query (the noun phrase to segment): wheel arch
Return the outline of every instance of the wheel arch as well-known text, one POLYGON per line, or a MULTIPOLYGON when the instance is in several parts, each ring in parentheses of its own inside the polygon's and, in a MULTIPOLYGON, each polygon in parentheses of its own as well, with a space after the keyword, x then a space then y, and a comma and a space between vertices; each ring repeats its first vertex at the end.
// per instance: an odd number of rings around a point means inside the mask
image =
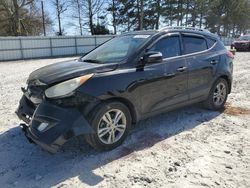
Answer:
POLYGON ((231 80, 228 75, 222 75, 217 79, 221 78, 225 79, 227 81, 229 88, 229 93, 231 93, 232 84, 231 80))
POLYGON ((103 102, 107 103, 116 101, 121 103, 125 105, 129 110, 132 120, 132 123, 135 124, 138 120, 138 114, 134 105, 127 99, 119 97, 113 97, 108 99, 107 99, 103 101, 103 102))

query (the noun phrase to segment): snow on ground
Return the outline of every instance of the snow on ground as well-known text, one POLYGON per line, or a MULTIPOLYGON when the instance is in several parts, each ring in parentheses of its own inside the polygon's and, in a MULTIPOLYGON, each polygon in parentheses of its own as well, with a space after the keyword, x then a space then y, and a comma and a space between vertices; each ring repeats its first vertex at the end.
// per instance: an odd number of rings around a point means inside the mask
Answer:
POLYGON ((151 118, 140 122, 128 137, 122 146, 110 152, 97 152, 82 142, 73 142, 66 147, 64 151, 53 156, 35 145, 28 143, 18 126, 20 122, 14 113, 21 95, 20 87, 24 85, 29 73, 44 65, 71 58, 21 61, 0 63, 0 187, 93 187, 180 187, 250 187, 250 69, 250 53, 237 53, 234 65, 234 80, 232 93, 229 97, 225 112, 213 112, 202 109, 198 104, 151 118))

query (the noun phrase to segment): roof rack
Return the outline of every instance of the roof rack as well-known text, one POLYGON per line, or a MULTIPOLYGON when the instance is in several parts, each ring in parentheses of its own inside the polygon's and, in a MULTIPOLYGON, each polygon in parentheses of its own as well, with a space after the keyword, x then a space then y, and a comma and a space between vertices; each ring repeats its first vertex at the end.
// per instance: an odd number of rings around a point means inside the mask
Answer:
POLYGON ((158 30, 161 31, 172 30, 177 29, 175 30, 180 29, 191 30, 195 31, 199 31, 206 32, 210 33, 211 32, 205 29, 198 28, 192 27, 178 26, 167 26, 169 27, 164 27, 158 30))

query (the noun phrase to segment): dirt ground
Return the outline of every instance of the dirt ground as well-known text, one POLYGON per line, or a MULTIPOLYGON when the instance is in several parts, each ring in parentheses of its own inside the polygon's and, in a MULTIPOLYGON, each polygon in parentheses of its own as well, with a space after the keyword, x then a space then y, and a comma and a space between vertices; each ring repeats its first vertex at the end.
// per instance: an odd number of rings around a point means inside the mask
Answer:
POLYGON ((18 126, 20 122, 14 113, 21 95, 20 87, 24 86, 29 73, 38 68, 45 65, 70 58, 4 62, 0 63, 0 187, 77 187, 154 187, 223 187, 227 188, 236 187, 250 187, 250 71, 250 53, 237 53, 234 64, 234 77, 233 90, 229 97, 224 111, 214 112, 202 109, 198 104, 151 118, 140 122, 128 137, 121 147, 109 152, 97 152, 82 142, 73 142, 67 145, 62 152, 52 155, 42 150, 37 145, 29 144, 18 126))

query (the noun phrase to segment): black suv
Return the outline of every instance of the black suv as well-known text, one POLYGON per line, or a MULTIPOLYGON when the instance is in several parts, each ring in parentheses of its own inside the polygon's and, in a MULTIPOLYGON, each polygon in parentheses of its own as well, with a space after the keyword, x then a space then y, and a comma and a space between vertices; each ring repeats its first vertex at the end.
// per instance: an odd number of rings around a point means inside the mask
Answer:
POLYGON ((87 142, 96 149, 103 150, 113 149, 122 143, 129 131, 132 125, 141 120, 148 117, 194 103, 203 102, 208 109, 215 110, 223 108, 232 86, 233 56, 224 46, 217 36, 207 31, 193 28, 174 28, 170 27, 157 31, 145 31, 126 33, 116 37, 103 44, 77 60, 57 63, 39 69, 31 73, 27 81, 27 87, 22 89, 24 94, 16 113, 26 124, 20 124, 27 138, 50 152, 55 152, 67 141, 76 136, 84 136, 87 142))

